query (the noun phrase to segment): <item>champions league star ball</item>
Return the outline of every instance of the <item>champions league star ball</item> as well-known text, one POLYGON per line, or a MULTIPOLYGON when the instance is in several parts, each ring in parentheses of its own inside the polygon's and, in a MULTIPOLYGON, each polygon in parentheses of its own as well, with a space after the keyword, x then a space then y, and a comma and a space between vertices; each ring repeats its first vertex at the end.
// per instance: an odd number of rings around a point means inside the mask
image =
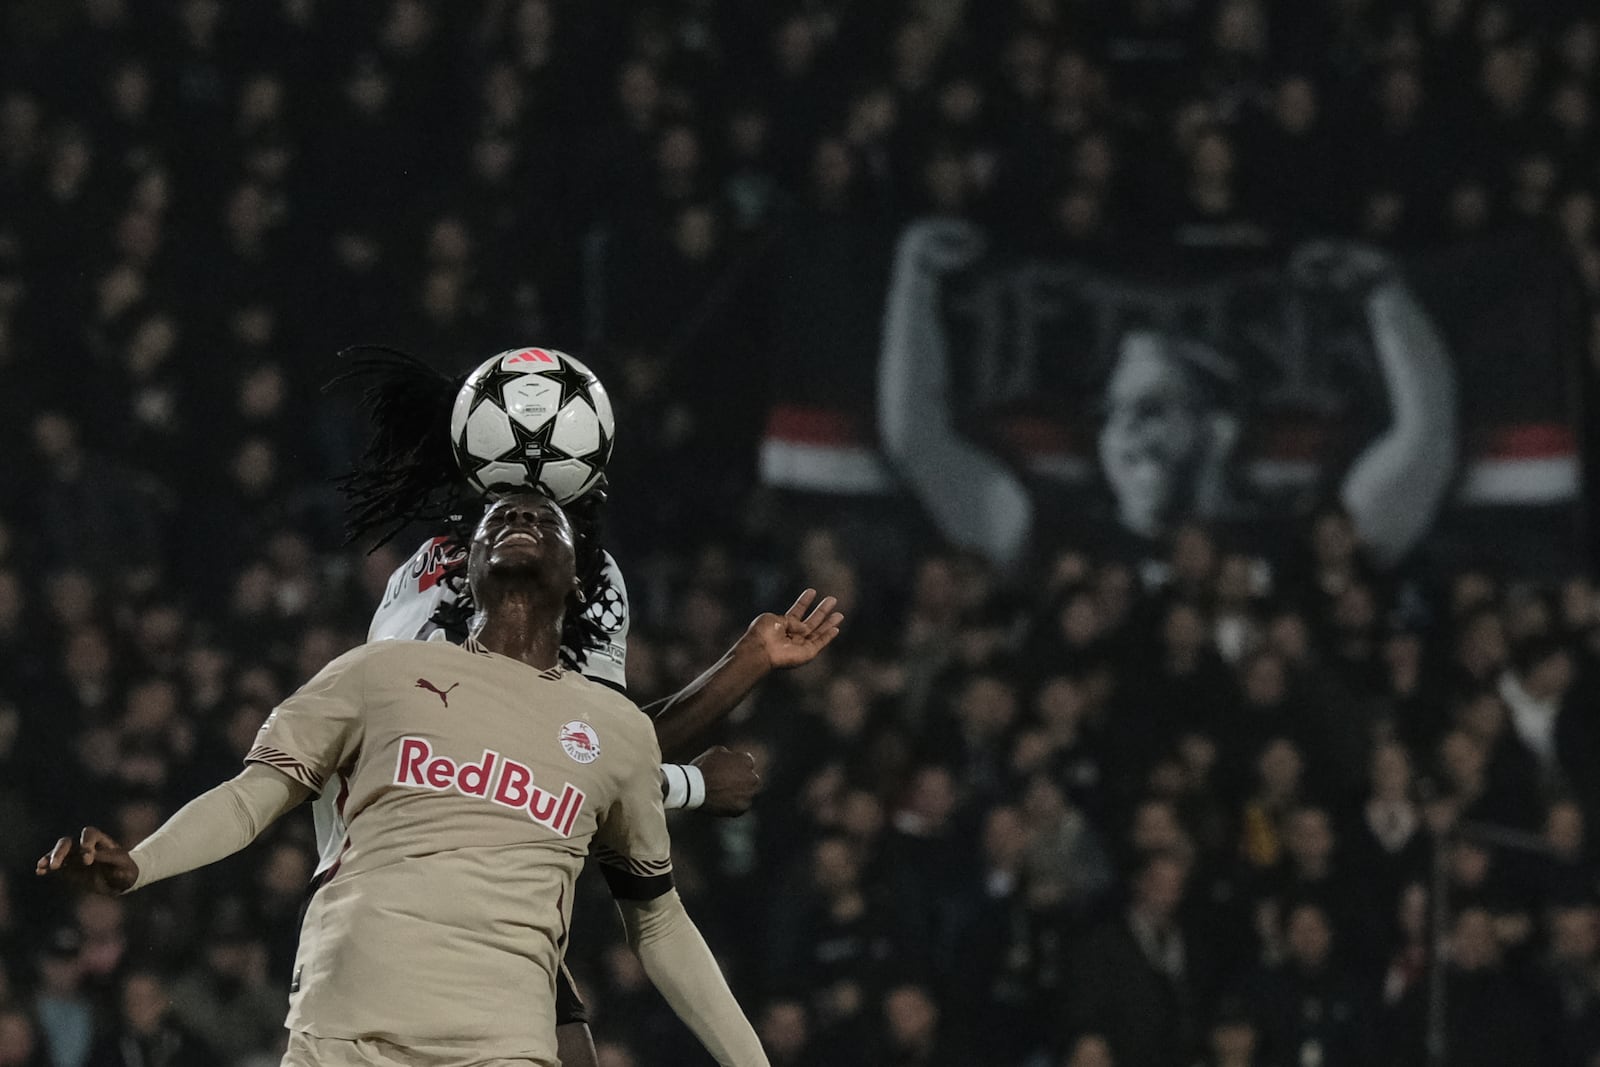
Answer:
POLYGON ((470 375, 457 394, 452 412, 451 431, 455 460, 471 484, 490 496, 517 488, 536 487, 563 506, 583 495, 598 481, 613 450, 614 417, 608 395, 596 376, 578 360, 554 349, 527 348, 504 351, 482 364, 470 375))

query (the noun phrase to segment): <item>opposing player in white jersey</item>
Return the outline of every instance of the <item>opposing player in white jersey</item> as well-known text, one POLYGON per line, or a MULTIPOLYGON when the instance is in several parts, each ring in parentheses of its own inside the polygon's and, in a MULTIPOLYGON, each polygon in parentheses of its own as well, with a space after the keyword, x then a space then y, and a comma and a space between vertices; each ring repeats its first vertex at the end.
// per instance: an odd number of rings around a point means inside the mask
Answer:
MULTIPOLYGON (((365 382, 374 435, 360 466, 341 483, 351 499, 351 536, 385 540, 403 526, 421 520, 442 529, 393 572, 369 628, 368 640, 463 641, 473 607, 465 580, 464 528, 468 517, 482 504, 466 484, 450 447, 449 413, 470 374, 452 380, 404 354, 369 348, 356 360, 352 377, 365 382)), ((762 613, 724 656, 681 692, 643 708, 653 719, 661 751, 669 760, 686 758, 701 735, 730 712, 773 668, 792 668, 809 662, 836 637, 844 617, 834 610, 836 600, 806 589, 784 614, 762 613)), ((560 501, 574 529, 582 610, 563 630, 562 661, 595 682, 626 693, 626 656, 630 617, 627 589, 617 561, 599 544, 607 489, 604 479, 577 500, 560 501)), ((686 764, 662 765, 663 805, 668 809, 701 807, 716 815, 738 815, 749 808, 758 784, 751 757, 715 747, 686 764)), ((584 1007, 563 967, 558 986, 558 1035, 564 1067, 594 1067, 596 1058, 584 1007)), ((319 842, 319 879, 337 863, 346 842, 344 782, 330 778, 314 806, 319 842)))
POLYGON ((590 851, 599 859, 647 975, 718 1062, 729 1067, 766 1067, 760 1044, 672 888, 670 843, 658 786, 659 750, 651 724, 628 699, 560 668, 562 620, 578 587, 572 529, 560 508, 541 494, 522 490, 489 507, 472 536, 467 570, 477 610, 465 645, 408 641, 367 643, 334 660, 268 716, 239 776, 193 800, 130 852, 93 827, 56 843, 35 868, 41 876, 71 877, 102 893, 122 893, 215 862, 241 849, 338 771, 356 812, 349 847, 313 898, 301 931, 286 1026, 291 1032, 283 1067, 557 1067, 556 990, 577 876, 590 851))

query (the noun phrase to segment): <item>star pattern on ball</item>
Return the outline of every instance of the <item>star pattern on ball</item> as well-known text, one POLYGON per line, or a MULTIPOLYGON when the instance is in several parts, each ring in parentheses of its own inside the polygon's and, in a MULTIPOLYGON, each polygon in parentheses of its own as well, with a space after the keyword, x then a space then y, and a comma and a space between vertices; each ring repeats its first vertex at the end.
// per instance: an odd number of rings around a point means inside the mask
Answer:
POLYGON ((608 462, 612 446, 612 440, 607 434, 603 424, 597 419, 596 428, 598 439, 595 450, 573 458, 583 459, 597 470, 604 468, 608 462))
POLYGON ((504 390, 506 385, 523 377, 528 373, 525 369, 508 369, 503 366, 503 361, 497 360, 478 382, 475 388, 475 394, 468 412, 468 416, 484 403, 491 402, 500 407, 505 407, 504 390))
POLYGON ((595 381, 592 377, 565 359, 558 359, 556 369, 540 371, 541 376, 556 382, 560 385, 561 393, 557 405, 558 410, 565 407, 569 400, 581 396, 591 409, 595 409, 595 402, 591 391, 595 381))
POLYGON ((553 444, 552 437, 557 421, 553 419, 547 420, 536 429, 530 430, 514 419, 508 419, 507 424, 513 435, 514 443, 506 452, 493 458, 502 462, 521 462, 529 471, 531 485, 534 474, 543 463, 555 460, 584 458, 572 455, 553 444))

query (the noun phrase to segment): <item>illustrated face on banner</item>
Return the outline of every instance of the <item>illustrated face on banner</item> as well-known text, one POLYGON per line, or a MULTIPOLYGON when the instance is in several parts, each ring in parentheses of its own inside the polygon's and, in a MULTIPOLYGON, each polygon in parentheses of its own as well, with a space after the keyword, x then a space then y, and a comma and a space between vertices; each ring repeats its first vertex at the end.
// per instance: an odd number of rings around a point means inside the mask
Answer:
POLYGON ((1122 336, 1106 386, 1105 419, 1099 434, 1097 450, 1102 472, 1114 497, 1119 519, 1129 530, 1147 538, 1156 536, 1194 507, 1194 490, 1211 453, 1207 396, 1172 338, 1151 330, 1136 330, 1122 336))

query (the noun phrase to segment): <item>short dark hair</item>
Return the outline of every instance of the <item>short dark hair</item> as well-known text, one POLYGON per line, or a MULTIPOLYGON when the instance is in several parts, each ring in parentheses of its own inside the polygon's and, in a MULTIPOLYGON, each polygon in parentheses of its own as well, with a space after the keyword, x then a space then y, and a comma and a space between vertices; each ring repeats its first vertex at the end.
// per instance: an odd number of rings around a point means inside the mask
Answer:
POLYGON ((1518 674, 1525 675, 1549 659, 1557 655, 1570 655, 1568 647, 1560 638, 1551 635, 1539 634, 1528 638, 1518 643, 1512 651, 1511 660, 1518 674))

